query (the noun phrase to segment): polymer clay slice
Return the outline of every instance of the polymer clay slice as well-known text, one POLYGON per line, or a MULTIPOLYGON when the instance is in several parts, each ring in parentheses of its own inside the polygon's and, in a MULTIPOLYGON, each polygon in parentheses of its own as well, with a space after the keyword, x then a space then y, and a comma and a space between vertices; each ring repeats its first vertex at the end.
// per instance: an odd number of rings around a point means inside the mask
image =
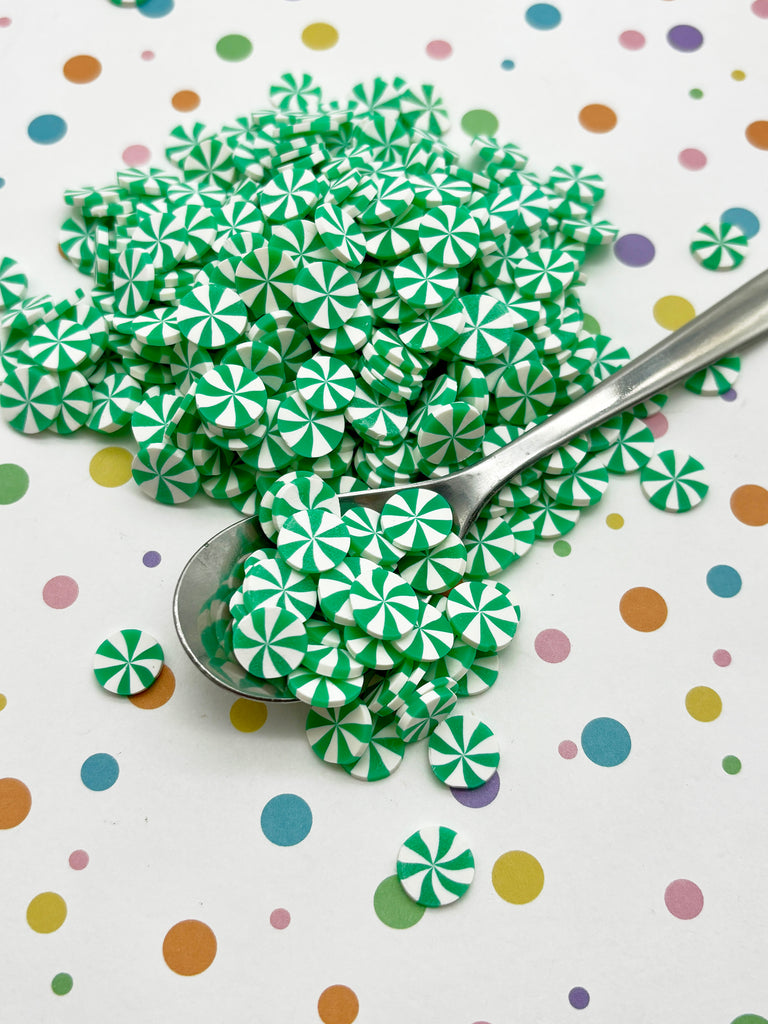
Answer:
POLYGON ((321 412, 334 412, 344 409, 354 398, 356 390, 355 374, 349 366, 341 360, 327 355, 315 355, 301 366, 296 377, 296 387, 301 397, 307 405, 321 412))
POLYGON ((567 475, 555 477, 547 475, 544 480, 544 488, 549 495, 559 503, 569 507, 580 508, 587 507, 600 501, 606 491, 609 480, 608 470, 604 462, 597 456, 588 459, 567 475))
POLYGON ((149 305, 155 285, 155 269, 150 255, 145 251, 137 247, 128 247, 118 256, 112 277, 112 281, 115 297, 115 310, 124 315, 131 316, 142 312, 149 305))
POLYGON ((433 465, 454 465, 462 461, 479 449, 484 433, 484 422, 481 414, 467 402, 455 402, 448 405, 437 406, 426 414, 420 425, 417 442, 424 459, 433 465))
POLYGON ((317 605, 317 584, 311 577, 293 569, 278 555, 266 554, 258 563, 247 569, 242 587, 245 607, 249 611, 269 605, 275 605, 285 609, 303 620, 309 619, 317 605))
POLYGON ((444 593, 461 581, 466 570, 467 554, 466 546, 456 533, 452 532, 437 546, 423 554, 404 558, 398 568, 400 576, 417 591, 423 593, 444 593))
POLYGON ((370 575, 376 564, 362 558, 350 557, 345 559, 329 572, 323 573, 318 580, 318 601, 322 612, 328 621, 340 626, 355 626, 355 621, 350 601, 350 593, 353 582, 362 577, 370 575))
POLYGON ((373 735, 373 724, 371 714, 367 706, 358 700, 337 708, 311 708, 308 713, 305 726, 307 738, 314 753, 328 763, 343 765, 353 763, 362 757, 373 735))
POLYGON ((484 723, 469 716, 454 714, 440 722, 430 737, 428 749, 429 762, 433 772, 440 781, 451 787, 467 789, 477 788, 489 780, 497 770, 500 758, 498 742, 491 729, 484 723))
POLYGON ((465 321, 458 339, 450 345, 451 350, 458 358, 471 362, 480 362, 502 354, 514 337, 514 320, 506 305, 491 295, 482 293, 462 296, 459 300, 463 308, 465 321))
POLYGON ((726 356, 717 362, 695 373, 684 382, 684 387, 693 393, 703 395, 725 394, 732 389, 738 378, 741 366, 741 361, 738 355, 726 356))
POLYGON ((473 854, 464 840, 456 831, 444 826, 429 826, 415 832, 405 840, 397 856, 397 874, 404 891, 420 905, 431 907, 444 906, 454 902, 466 893, 474 877, 475 866, 473 854))
POLYGON ((58 375, 61 394, 61 409, 50 429, 61 435, 66 435, 74 432, 85 425, 91 412, 93 401, 91 387, 86 377, 76 369, 58 375))
POLYGON ((211 284, 198 284, 186 293, 178 304, 176 315, 177 325, 184 338, 204 349, 217 349, 232 345, 244 334, 247 324, 246 307, 233 289, 211 284))
POLYGON ((290 567, 305 573, 325 573, 339 565, 348 553, 350 544, 349 531, 341 518, 320 508, 315 508, 297 512, 286 520, 278 534, 277 545, 279 554, 290 567))
POLYGON ((15 261, 9 257, 2 257, 0 261, 0 312, 15 306, 25 298, 28 285, 28 281, 26 276, 15 261))
POLYGON ((28 344, 30 357, 39 365, 45 369, 62 372, 76 368, 90 357, 93 345, 89 332, 74 320, 60 318, 50 322, 41 324, 34 329, 28 344))
POLYGON ((476 581, 467 581, 454 588, 447 597, 446 614, 457 635, 469 645, 483 652, 493 652, 506 647, 514 638, 520 618, 520 608, 512 601, 509 589, 500 583, 487 584, 476 581))
POLYGON ((316 207, 314 213, 314 222, 325 245, 341 264, 352 267, 359 267, 366 257, 365 237, 360 227, 346 211, 333 203, 325 202, 316 207))
POLYGON ((636 471, 646 465, 653 453, 655 445, 655 440, 649 427, 633 415, 624 413, 621 418, 619 428, 619 437, 607 451, 606 466, 610 472, 623 474, 636 471))
POLYGON ((362 755, 355 761, 341 766, 353 777, 367 782, 377 781, 387 778, 402 765, 405 752, 405 744, 397 733, 395 722, 390 716, 382 717, 378 716, 373 719, 373 729, 371 737, 362 755))
POLYGON ((381 528, 386 538, 400 550, 409 553, 422 553, 439 545, 451 534, 454 524, 452 508, 442 496, 426 488, 412 488, 399 492, 386 502, 381 513, 381 528))
POLYGON ((49 427, 54 423, 61 410, 62 395, 58 375, 35 365, 19 365, 14 369, 9 371, 0 385, 0 414, 13 429, 26 434, 37 434, 49 427))
POLYGON ((88 428, 105 433, 113 433, 129 423, 133 414, 142 400, 142 387, 128 374, 117 370, 113 372, 107 372, 102 379, 95 383, 91 382, 93 402, 91 411, 86 424, 88 428))
POLYGON ((315 459, 330 453, 340 445, 344 434, 345 420, 342 412, 321 412, 306 404, 298 392, 284 396, 276 412, 276 425, 281 438, 293 452, 303 457, 315 459))
POLYGON ((467 561, 466 574, 473 579, 483 579, 500 573, 519 557, 515 534, 512 528, 504 518, 479 519, 471 525, 464 538, 467 553, 467 561))
POLYGON ((442 205, 433 208, 425 214, 419 227, 419 243, 423 251, 432 262, 448 267, 457 267, 466 265, 474 259, 478 251, 480 232, 477 222, 465 207, 450 205, 442 205))
POLYGON ((448 678, 435 677, 429 684, 425 682, 419 685, 415 693, 408 694, 401 706, 396 708, 398 734, 407 743, 415 743, 431 734, 440 722, 452 712, 458 699, 452 689, 454 681, 448 678))
POLYGON ((200 489, 200 475, 190 455, 169 442, 163 442, 148 445, 139 449, 132 462, 131 473, 135 482, 150 498, 165 504, 181 504, 191 499, 200 489))
POLYGON ((455 635, 446 617, 431 605, 423 601, 419 605, 419 619, 417 625, 408 633, 401 637, 395 638, 392 642, 393 648, 410 660, 423 664, 437 661, 445 656, 452 648, 455 635))
POLYGON ((287 678, 288 688, 297 699, 315 708, 340 708, 358 698, 362 689, 363 677, 347 680, 338 680, 318 674, 307 668, 299 667, 291 672, 287 678))
POLYGON ((248 672, 262 679, 274 679, 286 676, 299 666, 307 648, 307 634, 302 618, 278 606, 266 606, 245 613, 235 625, 232 638, 234 657, 248 672))
POLYGON ((459 280, 455 268, 431 263, 423 253, 417 253, 400 261, 395 268, 393 278, 394 289, 400 298, 411 307, 422 310, 442 307, 457 294, 459 286, 459 280))
POLYGON ((387 567, 394 566, 402 555, 401 551, 393 545, 383 531, 381 524, 381 513, 363 506, 352 506, 344 512, 342 518, 350 534, 350 551, 355 555, 366 558, 375 563, 387 567))
POLYGON ((685 512, 698 505, 704 498, 709 488, 704 479, 704 467, 696 458, 668 449, 653 456, 640 471, 640 482, 643 493, 654 506, 665 511, 676 512, 685 512))
POLYGON ((138 629, 123 629, 111 635, 99 645, 94 656, 93 671, 100 686, 115 694, 129 696, 142 692, 154 683, 162 668, 165 654, 156 639, 146 632, 138 629))
POLYGON ((342 267, 325 261, 318 261, 306 266, 297 273, 294 281, 293 300, 298 311, 307 322, 317 327, 327 330, 338 328, 354 316, 360 303, 360 294, 354 279, 350 272, 342 267))
POLYGON ((695 259, 706 269, 723 271, 733 269, 743 263, 748 247, 748 239, 738 227, 725 223, 715 225, 705 224, 698 229, 690 246, 690 250, 695 259))
POLYGON ((197 382, 194 394, 196 407, 204 421, 223 430, 245 430, 259 422, 266 409, 267 391, 257 373, 236 364, 222 364, 206 372, 197 382))
POLYGON ((457 683, 456 693, 459 698, 479 695, 486 692, 496 683, 499 673, 499 654, 489 653, 475 658, 473 662, 462 677, 457 683))
POLYGON ((414 629, 418 622, 419 600, 410 585, 395 574, 380 567, 374 567, 370 574, 353 582, 350 590, 349 599, 355 623, 371 635, 386 640, 393 640, 404 635, 414 629))

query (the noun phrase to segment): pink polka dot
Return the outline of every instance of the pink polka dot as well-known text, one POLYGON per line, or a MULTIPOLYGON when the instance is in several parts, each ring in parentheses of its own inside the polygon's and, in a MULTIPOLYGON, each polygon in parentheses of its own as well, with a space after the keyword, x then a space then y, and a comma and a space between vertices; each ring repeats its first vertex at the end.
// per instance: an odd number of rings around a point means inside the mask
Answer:
POLYGON ((136 166, 148 163, 151 155, 149 149, 145 146, 139 144, 135 144, 127 147, 122 154, 122 160, 128 166, 136 166))
POLYGON ((720 667, 726 667, 730 665, 732 660, 731 654, 726 649, 718 649, 714 651, 712 658, 715 664, 720 667))
POLYGON ((89 860, 89 856, 86 851, 79 849, 72 852, 69 857, 69 864, 72 869, 77 870, 81 870, 88 866, 89 860))
POLYGON ((619 42, 622 47, 628 50, 638 50, 643 48, 646 41, 644 36, 641 32, 633 30, 628 30, 623 32, 619 36, 619 42))
POLYGON ((56 609, 64 609, 72 605, 79 595, 79 587, 76 581, 70 577, 65 575, 52 577, 44 586, 42 593, 44 602, 50 607, 56 609))
POLYGON ((155 55, 154 51, 150 50, 144 50, 141 54, 141 59, 145 61, 150 61, 154 59, 155 55))
POLYGON ((678 157, 679 163, 685 168, 691 170, 701 170, 707 163, 707 159, 705 155, 701 150, 694 148, 688 148, 681 151, 678 157))
POLYGON ((654 439, 660 438, 667 432, 669 425, 666 417, 663 413, 659 412, 647 417, 644 421, 645 425, 650 429, 654 439))
POLYGON ((270 915, 270 923, 275 929, 282 930, 289 926, 291 919, 291 915, 285 908, 279 908, 272 911, 270 915))
POLYGON ((453 51, 451 44, 444 40, 431 40, 426 47, 426 52, 429 57, 438 60, 444 60, 448 58, 452 55, 453 51))
POLYGON ((672 915, 681 920, 690 920, 698 916, 703 909, 704 899, 701 889, 693 882, 687 879, 677 879, 669 884, 665 890, 664 899, 667 908, 672 915))
POLYGON ((758 17, 768 19, 768 0, 754 0, 751 6, 752 12, 758 17))
POLYGON ((555 629, 545 629, 536 636, 534 643, 536 654, 544 661, 550 663, 559 663, 566 659, 570 653, 571 647, 569 639, 562 631, 555 629))
POLYGON ((578 752, 577 744, 570 740, 563 740, 558 746, 558 752, 562 758, 570 760, 576 757, 578 752))
POLYGON ((4 16, 0 18, 0 27, 9 27, 12 23, 11 17, 4 16))

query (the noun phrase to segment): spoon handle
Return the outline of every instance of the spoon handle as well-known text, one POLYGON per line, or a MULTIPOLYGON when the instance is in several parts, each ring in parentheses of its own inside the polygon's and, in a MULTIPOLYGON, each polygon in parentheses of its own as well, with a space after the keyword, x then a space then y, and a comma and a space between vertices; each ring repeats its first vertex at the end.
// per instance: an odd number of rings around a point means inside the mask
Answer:
POLYGON ((450 500, 456 510, 458 523, 463 534, 484 505, 511 477, 563 444, 722 358, 737 349, 768 336, 768 274, 766 270, 734 291, 651 348, 603 380, 589 392, 477 464, 452 476, 450 500))

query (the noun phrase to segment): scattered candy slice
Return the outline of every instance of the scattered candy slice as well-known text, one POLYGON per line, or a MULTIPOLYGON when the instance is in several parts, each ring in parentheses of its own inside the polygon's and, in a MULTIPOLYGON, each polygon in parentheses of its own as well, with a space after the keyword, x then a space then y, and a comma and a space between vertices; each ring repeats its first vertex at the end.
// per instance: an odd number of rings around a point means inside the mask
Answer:
POLYGON ((475 581, 461 583, 449 593, 446 604, 446 614, 458 636, 471 646, 484 652, 493 652, 506 647, 515 636, 520 615, 520 608, 512 601, 509 589, 499 582, 486 584, 475 581))
POLYGON ((429 762, 433 772, 440 781, 451 787, 470 789, 477 788, 489 780, 497 770, 500 758, 498 742, 492 731, 485 723, 464 715, 456 714, 444 719, 430 736, 428 750, 429 762))
POLYGON ((458 900, 468 889, 474 877, 475 866, 473 854, 461 836, 453 830, 444 826, 430 826, 418 830, 406 839, 399 851, 397 859, 397 875, 406 893, 420 905, 431 907, 445 906, 458 900))
POLYGON ((704 466, 692 456, 683 455, 669 448, 653 456, 641 470, 640 481, 643 492, 650 502, 657 508, 671 512, 685 512, 698 505, 704 498, 709 488, 704 478, 704 466))
POLYGON ((700 264, 708 270, 732 270, 743 262, 748 248, 748 239, 739 228, 727 223, 720 223, 716 225, 705 224, 698 229, 690 246, 691 253, 700 264))
POLYGON ((191 499, 200 489, 200 475, 190 455, 168 442, 162 442, 140 447, 132 462, 131 473, 134 480, 142 490, 155 500, 165 504, 181 504, 191 499))
POLYGON ((148 632, 130 628, 121 630, 111 635, 100 644, 96 651, 93 664, 94 673, 100 686, 112 693, 127 696, 143 692, 154 683, 163 666, 164 654, 160 645, 148 632))
POLYGON ((405 751, 405 743, 398 735, 394 721, 390 718, 374 718, 372 735, 361 757, 354 762, 342 765, 349 775, 364 781, 378 781, 388 777, 402 764, 405 751))
POLYGON ((343 765, 354 763, 362 757, 372 737, 373 727, 371 713, 366 705, 358 701, 354 701, 339 708, 312 708, 308 711, 305 728, 308 740, 312 749, 317 756, 328 763, 343 765))
POLYGON ((439 546, 451 533, 454 525, 452 508, 442 496, 426 488, 413 488, 399 492, 386 502, 381 513, 381 528, 386 538, 400 550, 409 553, 422 553, 439 546))
POLYGON ((61 411, 62 397, 60 383, 57 375, 35 365, 20 365, 8 373, 0 385, 0 413, 9 425, 19 432, 27 434, 37 434, 53 424, 61 411))

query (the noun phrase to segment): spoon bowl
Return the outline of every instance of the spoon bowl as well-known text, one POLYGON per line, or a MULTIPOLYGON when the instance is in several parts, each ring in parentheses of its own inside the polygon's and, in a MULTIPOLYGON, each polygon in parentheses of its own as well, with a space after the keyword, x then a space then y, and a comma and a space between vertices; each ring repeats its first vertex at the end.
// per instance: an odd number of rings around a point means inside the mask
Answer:
MULTIPOLYGON (((486 503, 512 478, 560 446, 744 346, 768 337, 768 271, 763 272, 595 386, 591 391, 470 467, 446 476, 384 489, 350 492, 339 496, 343 510, 356 504, 380 511, 389 498, 404 489, 427 488, 442 495, 453 508, 455 531, 463 537, 486 503)), ((232 652, 232 620, 228 600, 243 581, 245 557, 265 540, 256 516, 232 524, 208 540, 191 558, 180 575, 174 597, 174 622, 183 648, 200 671, 213 682, 239 696, 268 701, 296 701, 283 680, 272 683, 252 677, 236 660, 232 652)))

